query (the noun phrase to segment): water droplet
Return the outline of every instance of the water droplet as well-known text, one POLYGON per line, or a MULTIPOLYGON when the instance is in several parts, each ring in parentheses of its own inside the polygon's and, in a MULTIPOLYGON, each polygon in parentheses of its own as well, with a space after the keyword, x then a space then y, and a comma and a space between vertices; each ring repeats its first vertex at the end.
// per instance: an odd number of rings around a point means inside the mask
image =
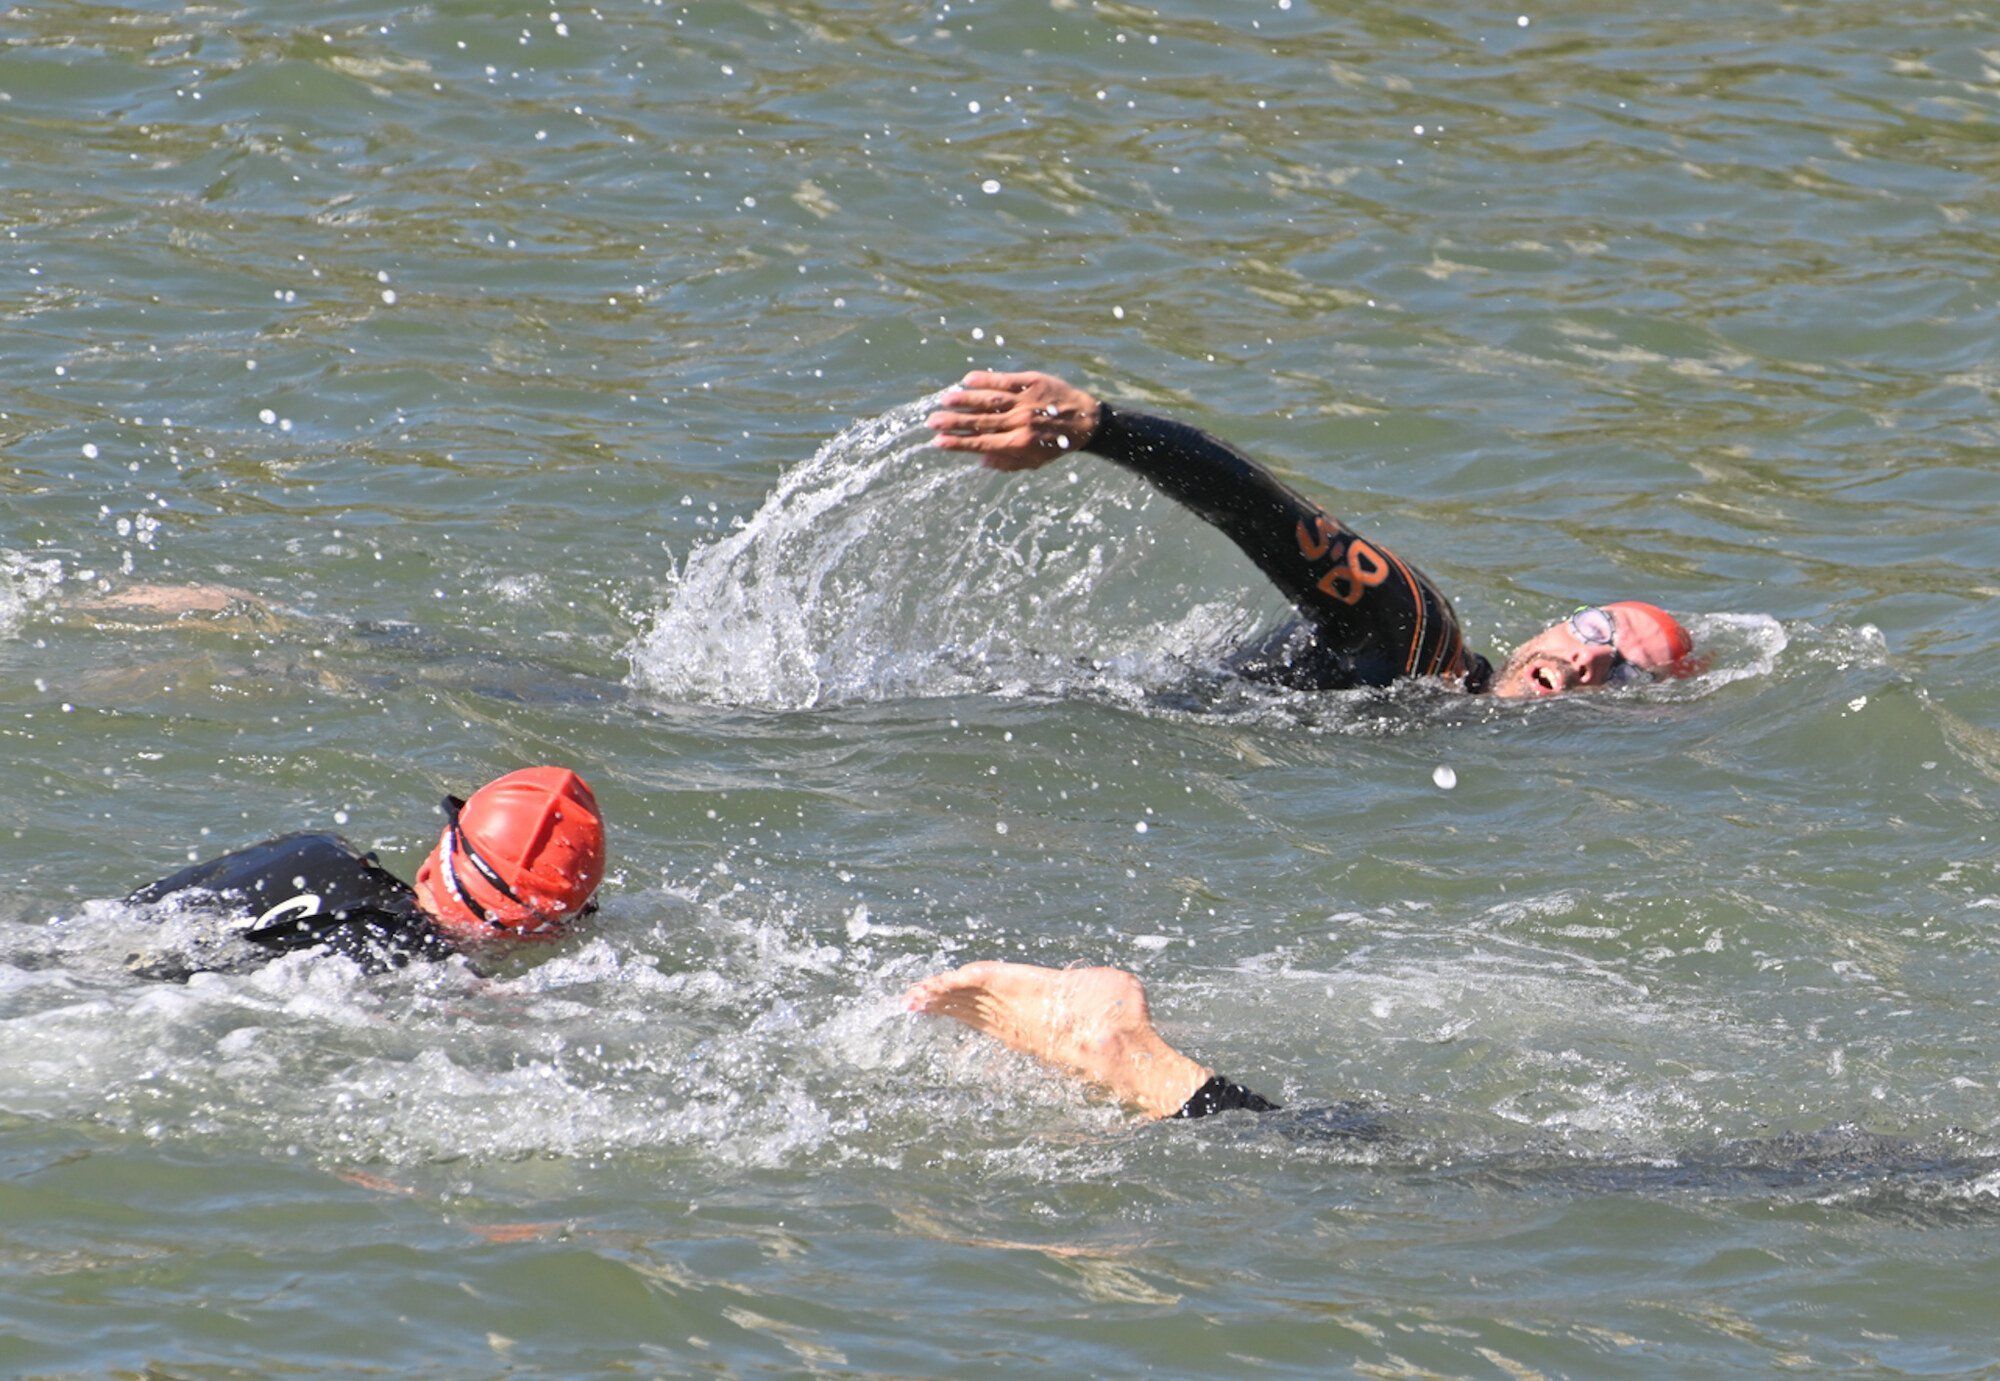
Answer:
POLYGON ((982 182, 981 187, 982 192, 989 195, 997 194, 1001 189, 1001 185, 998 180, 988 179, 982 182))
POLYGON ((1443 790, 1451 790, 1455 788, 1458 778, 1454 769, 1446 765, 1439 765, 1433 771, 1432 778, 1437 787, 1443 790))

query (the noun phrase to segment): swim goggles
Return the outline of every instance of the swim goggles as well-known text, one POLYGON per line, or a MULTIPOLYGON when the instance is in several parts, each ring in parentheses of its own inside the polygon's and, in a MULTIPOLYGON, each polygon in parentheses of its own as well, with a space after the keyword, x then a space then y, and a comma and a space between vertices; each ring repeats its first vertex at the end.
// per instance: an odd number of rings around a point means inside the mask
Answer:
POLYGON ((1586 645, 1611 647, 1613 660, 1605 673, 1606 684, 1627 681, 1646 674, 1643 669, 1625 657, 1616 644, 1617 624, 1608 610, 1598 606, 1583 606, 1574 611, 1567 619, 1569 629, 1578 640, 1586 645))

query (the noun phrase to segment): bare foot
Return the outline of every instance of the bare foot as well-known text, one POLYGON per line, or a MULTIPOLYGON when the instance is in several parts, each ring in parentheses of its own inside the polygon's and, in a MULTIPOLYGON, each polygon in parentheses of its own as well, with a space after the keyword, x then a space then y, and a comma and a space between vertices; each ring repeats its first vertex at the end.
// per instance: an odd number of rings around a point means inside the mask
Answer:
POLYGON ((949 1017, 1104 1088, 1153 1117, 1173 1116, 1213 1073, 1168 1045, 1151 1023, 1142 984, 1134 975, 1114 968, 1058 969, 1008 962, 982 961, 920 981, 903 994, 909 1011, 949 1017))

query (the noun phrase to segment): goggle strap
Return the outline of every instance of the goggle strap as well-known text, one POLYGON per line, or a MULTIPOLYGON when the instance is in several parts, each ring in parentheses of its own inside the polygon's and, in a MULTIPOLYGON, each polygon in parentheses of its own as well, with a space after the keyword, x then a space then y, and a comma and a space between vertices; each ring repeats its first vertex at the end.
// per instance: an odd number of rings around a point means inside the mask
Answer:
MULTIPOLYGON (((441 805, 448 821, 446 846, 441 855, 441 873, 449 893, 488 927, 531 935, 560 927, 560 921, 536 915, 536 909, 521 899, 489 863, 472 848, 459 827, 459 815, 465 804, 461 798, 447 795, 441 805), (535 917, 533 924, 511 927, 497 919, 469 895, 458 876, 453 856, 461 852, 480 875, 504 897, 527 910, 535 917)), ((594 898, 582 914, 596 910, 594 898)))
POLYGON ((474 849, 464 835, 459 824, 459 816, 465 804, 463 800, 455 796, 445 796, 443 805, 451 835, 452 851, 462 852, 478 874, 505 898, 517 905, 527 905, 505 881, 496 869, 474 849))

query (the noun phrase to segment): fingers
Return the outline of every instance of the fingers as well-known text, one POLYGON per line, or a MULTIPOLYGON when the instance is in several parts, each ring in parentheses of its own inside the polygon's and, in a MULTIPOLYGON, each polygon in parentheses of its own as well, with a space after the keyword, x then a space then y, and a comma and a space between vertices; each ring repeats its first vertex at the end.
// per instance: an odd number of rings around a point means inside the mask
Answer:
POLYGON ((1017 393, 1041 382, 1057 383, 1053 376, 1037 371, 1006 372, 1002 371, 973 371, 966 374, 960 382, 961 388, 995 390, 1017 393))
POLYGON ((941 407, 968 411, 991 412, 1007 411, 1020 405, 1023 401, 1019 395, 1005 390, 981 389, 967 389, 962 387, 947 391, 940 400, 941 407))
POLYGON ((1055 444, 1038 438, 1024 428, 1014 428, 1006 430, 986 433, 940 433, 932 443, 940 449, 990 453, 1050 448, 1055 444))
POLYGON ((995 413, 964 412, 953 410, 941 410, 926 417, 926 425, 936 432, 987 433, 1011 430, 1027 426, 1030 420, 1014 408, 1005 412, 995 413))
POLYGON ((1088 434, 1076 427, 1080 409, 1070 395, 1088 404, 1091 400, 1052 376, 1037 372, 972 371, 941 396, 938 410, 925 419, 938 448, 977 453, 986 468, 1005 472, 1039 469, 1078 445, 1088 434))
POLYGON ((962 408, 955 406, 950 397, 945 399, 946 404, 925 418, 923 423, 935 432, 989 432, 998 426, 1024 426, 1029 418, 1025 408, 962 408))

